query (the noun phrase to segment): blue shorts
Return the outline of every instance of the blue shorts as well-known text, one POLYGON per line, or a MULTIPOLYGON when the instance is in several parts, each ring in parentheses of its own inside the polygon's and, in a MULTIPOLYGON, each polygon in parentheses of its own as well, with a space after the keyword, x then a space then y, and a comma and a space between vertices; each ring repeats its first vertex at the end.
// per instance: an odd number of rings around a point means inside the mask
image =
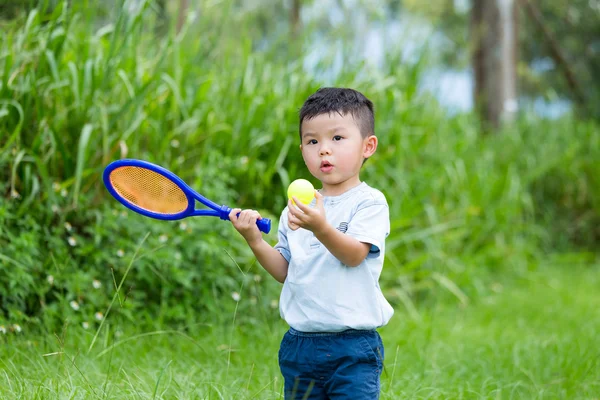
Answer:
POLYGON ((374 330, 350 330, 333 333, 310 333, 300 332, 291 328, 283 337, 279 352, 279 364, 284 380, 285 399, 293 400, 300 399, 334 399, 371 400, 380 398, 380 376, 383 368, 384 348, 380 335, 374 330))

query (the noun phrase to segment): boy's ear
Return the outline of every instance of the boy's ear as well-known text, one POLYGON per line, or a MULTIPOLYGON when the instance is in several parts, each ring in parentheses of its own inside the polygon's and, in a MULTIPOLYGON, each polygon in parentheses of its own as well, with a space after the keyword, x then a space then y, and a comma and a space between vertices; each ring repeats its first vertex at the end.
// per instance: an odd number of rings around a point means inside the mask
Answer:
POLYGON ((377 149, 378 141, 377 137, 375 135, 371 135, 364 139, 363 146, 363 156, 364 158, 368 158, 375 153, 376 149, 377 149))

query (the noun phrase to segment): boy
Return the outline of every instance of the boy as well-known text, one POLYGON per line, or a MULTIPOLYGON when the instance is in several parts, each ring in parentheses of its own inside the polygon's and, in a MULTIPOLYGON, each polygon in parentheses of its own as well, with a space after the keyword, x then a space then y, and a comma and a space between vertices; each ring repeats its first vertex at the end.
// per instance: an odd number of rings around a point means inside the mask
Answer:
POLYGON ((386 325, 394 311, 382 294, 378 282, 383 264, 386 238, 390 229, 388 205, 383 194, 359 180, 361 165, 376 151, 378 140, 374 133, 373 103, 356 90, 339 88, 322 88, 308 98, 300 110, 300 150, 310 173, 323 184, 310 205, 304 205, 295 198, 295 206, 289 201, 280 218, 277 244, 273 247, 264 241, 255 221, 262 217, 254 210, 233 209, 229 216, 234 226, 246 240, 259 262, 275 279, 283 284, 280 302, 280 314, 291 327, 283 338, 279 352, 279 362, 284 381, 285 399, 378 399, 380 390, 380 376, 383 366, 384 348, 376 328, 386 325))

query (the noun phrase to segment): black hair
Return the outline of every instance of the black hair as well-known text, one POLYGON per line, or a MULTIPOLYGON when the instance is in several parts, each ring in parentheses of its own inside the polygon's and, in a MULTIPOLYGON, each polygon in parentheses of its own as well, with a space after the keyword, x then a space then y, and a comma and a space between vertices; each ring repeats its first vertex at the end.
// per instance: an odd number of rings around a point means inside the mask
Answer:
POLYGON ((361 93, 353 89, 343 88, 326 87, 318 90, 307 99, 300 110, 299 115, 299 127, 300 137, 302 134, 301 129, 303 121, 312 119, 321 114, 328 114, 336 112, 343 116, 350 113, 356 122, 363 138, 374 135, 374 110, 373 103, 361 93))

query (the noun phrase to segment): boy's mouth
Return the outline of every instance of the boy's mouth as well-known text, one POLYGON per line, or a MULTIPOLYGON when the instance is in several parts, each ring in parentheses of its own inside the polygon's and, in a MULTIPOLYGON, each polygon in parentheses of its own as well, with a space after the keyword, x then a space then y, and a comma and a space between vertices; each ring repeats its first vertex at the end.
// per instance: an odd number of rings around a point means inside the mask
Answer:
POLYGON ((322 161, 320 166, 320 170, 323 172, 330 172, 333 168, 333 164, 327 161, 322 161))

